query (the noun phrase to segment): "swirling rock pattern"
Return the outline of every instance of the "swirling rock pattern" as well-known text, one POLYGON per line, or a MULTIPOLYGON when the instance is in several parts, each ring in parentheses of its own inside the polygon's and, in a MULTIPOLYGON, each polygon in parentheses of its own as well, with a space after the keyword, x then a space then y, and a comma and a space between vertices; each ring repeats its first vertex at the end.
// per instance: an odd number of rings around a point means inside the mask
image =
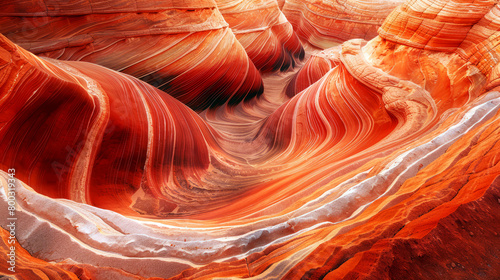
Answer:
POLYGON ((465 39, 470 29, 484 17, 492 8, 496 1, 481 1, 470 3, 466 1, 436 1, 431 4, 424 1, 413 0, 415 1, 408 1, 394 9, 382 26, 379 32, 380 36, 386 39, 402 44, 424 49, 450 52, 455 50, 465 39))
POLYGON ((360 38, 368 40, 373 38, 378 35, 377 30, 392 10, 405 1, 397 0, 370 0, 366 1, 348 0, 332 1, 290 0, 286 0, 283 8, 283 12, 294 27, 299 37, 313 46, 317 48, 325 49, 336 45, 350 39, 360 38))
POLYGON ((92 62, 139 78, 167 92, 192 108, 198 110, 220 106, 225 103, 233 105, 252 98, 262 93, 262 81, 257 70, 246 54, 244 49, 236 39, 213 1, 154 1, 112 1, 106 0, 89 3, 77 1, 35 1, 35 4, 22 2, 1 2, 0 32, 21 46, 38 55, 63 60, 71 60, 92 62))
POLYGON ((291 25, 278 7, 276 0, 217 0, 217 6, 232 30, 236 37, 243 46, 258 69, 264 72, 279 70, 283 71, 295 65, 295 60, 301 60, 304 56, 304 51, 291 25))
MULTIPOLYGON (((8 216, 8 169, 16 168, 16 240, 19 254, 17 278, 141 279, 151 277, 178 279, 208 279, 226 277, 269 279, 405 279, 468 278, 497 279, 500 275, 498 260, 500 253, 500 145, 500 94, 498 85, 499 5, 490 1, 435 2, 410 0, 392 12, 378 31, 380 35, 368 41, 361 39, 349 40, 336 47, 308 54, 309 59, 298 72, 263 74, 267 89, 261 99, 197 113, 165 93, 135 78, 89 63, 40 58, 0 36, 0 184, 0 216, 8 216), (276 84, 289 78, 288 84, 276 84)), ((3 220, 1 252, 8 252, 9 233, 3 220)), ((11 276, 4 258, 0 271, 11 276)))
POLYGON ((211 153, 217 150, 213 137, 216 132, 211 130, 198 115, 167 94, 139 81, 94 64, 79 62, 61 62, 54 60, 41 60, 3 39, 2 76, 6 78, 1 86, 10 87, 13 80, 21 86, 5 92, 2 104, 2 124, 1 138, 3 168, 10 166, 24 170, 23 166, 32 166, 29 172, 18 172, 18 178, 34 186, 38 192, 54 197, 63 197, 105 208, 126 207, 131 203, 138 212, 160 214, 172 212, 177 206, 168 201, 164 202, 159 198, 174 192, 173 197, 179 198, 181 188, 191 189, 203 184, 199 182, 201 174, 217 159, 210 159, 211 153), (37 142, 31 141, 39 135, 45 135, 47 141, 37 142), (30 157, 20 150, 36 156, 30 157), (60 152, 55 152, 56 147, 61 147, 60 152), (167 186, 176 186, 169 191, 167 186), (43 112, 49 109, 50 115, 43 112), (23 141, 20 135, 26 135, 23 141))
POLYGON ((311 55, 311 56, 307 61, 301 68, 292 78, 289 82, 286 88, 285 92, 287 96, 291 98, 317 81, 322 77, 330 70, 340 64, 340 51, 339 47, 334 47, 311 55))

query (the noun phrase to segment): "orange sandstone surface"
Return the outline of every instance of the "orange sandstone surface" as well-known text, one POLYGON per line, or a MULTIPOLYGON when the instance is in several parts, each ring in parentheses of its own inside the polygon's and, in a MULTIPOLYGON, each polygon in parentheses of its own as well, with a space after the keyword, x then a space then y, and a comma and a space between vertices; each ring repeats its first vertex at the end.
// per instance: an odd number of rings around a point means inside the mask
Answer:
POLYGON ((0 3, 0 32, 20 46, 40 56, 58 59, 92 62, 133 76, 164 90, 196 111, 219 106, 226 103, 236 104, 245 99, 250 99, 262 93, 262 81, 258 72, 217 8, 217 4, 213 0, 195 1, 143 1, 139 0, 115 1, 48 1, 8 1, 0 3))
POLYGON ((291 25, 278 7, 276 0, 247 0, 243 1, 225 0, 216 0, 217 7, 221 13, 238 40, 242 45, 257 68, 263 72, 266 72, 279 70, 283 71, 295 66, 296 62, 300 60, 304 57, 304 50, 300 42, 291 25))
POLYGON ((0 47, 0 168, 1 258, 0 273, 21 279, 212 279, 216 278, 293 279, 496 279, 500 278, 500 86, 500 9, 496 1, 339 1, 335 2, 259 1, 66 1, 2 1, 0 47))
POLYGON ((365 1, 354 0, 320 1, 304 0, 286 0, 282 8, 283 12, 295 29, 299 37, 314 47, 322 49, 331 47, 350 39, 361 38, 367 40, 371 39, 377 36, 377 30, 381 25, 390 12, 404 1, 400 0, 363 0, 365 1))

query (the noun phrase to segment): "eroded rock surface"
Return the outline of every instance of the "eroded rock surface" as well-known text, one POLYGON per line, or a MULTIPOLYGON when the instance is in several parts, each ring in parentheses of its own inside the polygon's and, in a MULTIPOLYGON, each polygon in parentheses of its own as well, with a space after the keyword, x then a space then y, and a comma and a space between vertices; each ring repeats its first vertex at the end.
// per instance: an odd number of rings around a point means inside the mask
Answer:
MULTIPOLYGON (((27 279, 111 279, 140 279, 152 277, 179 279, 208 279, 224 277, 267 279, 406 279, 467 278, 496 279, 500 276, 500 191, 499 166, 500 115, 499 68, 500 9, 494 1, 435 1, 409 0, 392 11, 382 24, 375 39, 365 37, 348 40, 338 46, 305 54, 308 60, 297 70, 260 75, 266 88, 261 97, 197 113, 175 98, 131 76, 89 63, 36 57, 2 36, 0 46, 0 197, 0 216, 8 216, 9 168, 15 168, 18 276, 27 279)), ((9 233, 3 220, 1 252, 8 252, 9 233)), ((36 4, 27 8, 5 11, 35 14, 36 4)), ((3 258, 0 272, 11 275, 3 258)), ((200 96, 202 104, 211 98, 200 96)), ((270 6, 276 12, 277 1, 270 6)))

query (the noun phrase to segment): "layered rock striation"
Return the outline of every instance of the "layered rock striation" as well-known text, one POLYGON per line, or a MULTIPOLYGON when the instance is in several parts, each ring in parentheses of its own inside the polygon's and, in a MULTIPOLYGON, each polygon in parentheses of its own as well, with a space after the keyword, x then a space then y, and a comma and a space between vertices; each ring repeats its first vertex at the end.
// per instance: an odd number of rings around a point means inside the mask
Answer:
MULTIPOLYGON (((391 12, 372 40, 352 39, 332 48, 308 54, 308 61, 295 73, 275 73, 265 77, 267 89, 262 99, 197 113, 165 93, 131 76, 88 63, 39 58, 1 36, 0 157, 0 214, 7 217, 9 168, 16 169, 15 181, 19 277, 103 279, 140 279, 152 277, 179 279, 209 279, 225 277, 267 279, 369 279, 386 278, 403 279, 470 278, 495 279, 499 277, 500 220, 499 148, 500 94, 498 84, 499 6, 493 1, 436 2, 409 0, 391 12), (288 84, 276 83, 290 77, 288 84)), ((1 230, 3 253, 8 251, 9 232, 1 230)), ((11 274, 3 261, 2 273, 11 274)))
POLYGON ((40 56, 63 60, 83 61, 95 63, 136 77, 165 91, 193 109, 198 111, 219 106, 226 103, 233 105, 260 95, 263 90, 262 81, 259 73, 234 35, 213 1, 161 1, 153 2, 135 1, 100 1, 96 2, 36 1, 32 3, 17 1, 1 2, 0 32, 20 46, 40 56))
POLYGON ((230 0, 217 0, 217 7, 233 32, 246 51, 249 56, 259 70, 266 72, 279 70, 284 71, 295 66, 296 62, 303 59, 304 55, 304 50, 300 42, 291 25, 278 7, 276 0, 242 0, 238 1, 230 0))
POLYGON ((312 1, 286 0, 283 8, 283 12, 293 26, 299 37, 314 47, 322 49, 330 48, 350 39, 360 38, 367 40, 371 39, 377 36, 377 31, 391 11, 403 2, 402 0, 378 0, 358 1, 352 0, 330 1, 312 1))

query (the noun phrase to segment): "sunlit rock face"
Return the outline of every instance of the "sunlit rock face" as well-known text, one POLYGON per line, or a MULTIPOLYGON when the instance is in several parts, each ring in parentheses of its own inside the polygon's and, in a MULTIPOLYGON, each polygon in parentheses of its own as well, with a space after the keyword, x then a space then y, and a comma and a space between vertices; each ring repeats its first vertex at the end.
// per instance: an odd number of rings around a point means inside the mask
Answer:
POLYGON ((363 1, 351 0, 329 1, 295 0, 286 0, 283 8, 283 12, 291 23, 296 31, 299 37, 307 42, 314 47, 319 48, 326 48, 331 47, 350 39, 359 38, 368 40, 373 38, 378 35, 377 30, 391 11, 400 4, 404 2, 403 0, 367 0, 363 1))
MULTIPOLYGON (((272 279, 497 279, 500 275, 498 260, 500 253, 500 115, 499 68, 500 9, 494 1, 435 2, 410 0, 392 11, 380 27, 378 36, 368 41, 358 37, 334 47, 305 54, 308 59, 299 69, 262 75, 265 89, 262 97, 197 113, 175 98, 131 76, 89 63, 39 58, 1 36, 0 43, 0 184, 0 217, 8 217, 9 169, 15 167, 17 275, 28 279, 142 279, 152 277, 180 279, 246 278, 272 279)), ((1 223, 2 274, 12 275, 7 259, 10 234, 6 219, 1 223)))
POLYGON ((299 40, 292 27, 280 10, 276 0, 216 0, 217 6, 232 30, 236 37, 243 46, 258 69, 264 72, 280 70, 284 71, 294 66, 296 60, 301 60, 304 56, 304 51, 299 40))
POLYGON ((195 110, 200 110, 228 103, 234 105, 245 99, 250 99, 262 93, 262 82, 258 72, 220 13, 215 2, 210 0, 198 1, 105 1, 89 2, 59 1, 9 1, 0 3, 0 32, 22 47, 40 56, 64 60, 71 60, 92 62, 133 76, 160 88, 195 110))

